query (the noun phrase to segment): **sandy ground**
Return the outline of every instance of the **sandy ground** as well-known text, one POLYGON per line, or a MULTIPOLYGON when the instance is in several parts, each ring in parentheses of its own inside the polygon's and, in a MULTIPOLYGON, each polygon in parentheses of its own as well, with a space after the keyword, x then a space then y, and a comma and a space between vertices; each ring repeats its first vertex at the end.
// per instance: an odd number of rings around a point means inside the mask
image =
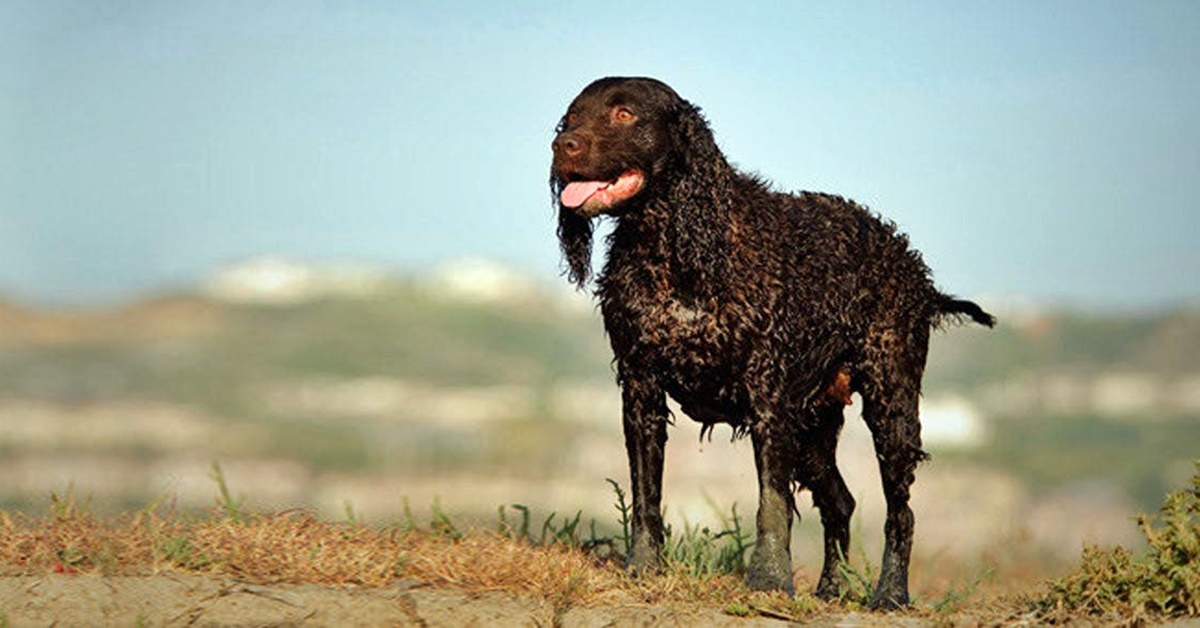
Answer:
MULTIPOLYGON (((480 626, 736 626, 740 627, 785 626, 786 621, 764 617, 742 619, 723 614, 720 609, 638 605, 557 609, 545 600, 505 593, 469 593, 451 589, 422 587, 413 581, 384 588, 306 585, 253 585, 228 578, 185 574, 169 574, 143 577, 104 577, 92 575, 58 575, 0 578, 0 626, 480 626)), ((818 619, 817 624, 836 625, 854 617, 818 619)), ((856 618, 874 624, 868 617, 856 618)))

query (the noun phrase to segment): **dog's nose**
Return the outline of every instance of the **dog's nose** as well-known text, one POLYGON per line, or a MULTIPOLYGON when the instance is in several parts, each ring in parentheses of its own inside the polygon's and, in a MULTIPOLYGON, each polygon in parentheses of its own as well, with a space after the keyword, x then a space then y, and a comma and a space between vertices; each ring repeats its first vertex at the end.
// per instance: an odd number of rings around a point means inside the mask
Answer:
POLYGON ((564 154, 569 157, 577 157, 585 151, 586 147, 586 140, 580 136, 573 133, 562 133, 552 142, 552 150, 557 154, 564 154))

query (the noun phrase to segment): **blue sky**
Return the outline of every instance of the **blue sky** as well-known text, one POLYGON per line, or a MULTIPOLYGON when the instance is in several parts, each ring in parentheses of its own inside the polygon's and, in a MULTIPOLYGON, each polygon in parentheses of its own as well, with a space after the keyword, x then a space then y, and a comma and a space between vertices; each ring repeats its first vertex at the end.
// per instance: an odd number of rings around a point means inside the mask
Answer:
POLYGON ((364 260, 410 270, 461 257, 492 257, 551 279, 560 269, 546 182, 552 127, 574 93, 595 77, 617 74, 658 76, 705 110, 730 160, 773 180, 778 188, 830 191, 857 199, 896 222, 922 251, 942 288, 961 295, 1017 295, 1041 301, 1098 307, 1136 307, 1198 302, 1200 287, 1200 2, 1130 2, 682 3, 634 2, 75 2, 0 0, 0 295, 32 302, 74 305, 113 302, 187 284, 228 263, 264 253, 311 260, 364 260))

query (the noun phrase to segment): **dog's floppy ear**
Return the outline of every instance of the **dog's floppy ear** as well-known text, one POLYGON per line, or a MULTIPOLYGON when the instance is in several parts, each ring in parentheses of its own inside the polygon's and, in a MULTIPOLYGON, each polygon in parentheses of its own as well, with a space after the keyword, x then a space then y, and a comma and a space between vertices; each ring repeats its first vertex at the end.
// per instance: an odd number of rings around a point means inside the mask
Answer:
POLYGON ((591 276, 591 259, 594 223, 591 219, 580 216, 572 210, 561 205, 560 196, 562 184, 552 175, 550 182, 553 203, 558 212, 558 222, 557 235, 566 266, 565 271, 570 281, 582 290, 591 276))
POLYGON ((671 125, 672 136, 677 143, 676 149, 682 160, 684 166, 699 180, 714 180, 722 168, 728 169, 728 165, 716 142, 714 135, 700 108, 680 98, 674 109, 671 125))
POLYGON ((669 193, 670 210, 674 218, 674 240, 681 271, 696 288, 703 286, 715 287, 731 279, 725 274, 729 250, 728 235, 723 227, 736 193, 733 189, 734 172, 717 145, 713 134, 699 108, 680 98, 668 129, 676 144, 674 160, 677 181, 669 193))
MULTIPOLYGON (((564 183, 552 172, 549 180, 552 202, 558 213, 558 224, 557 233, 561 250, 566 264, 565 273, 573 284, 582 290, 591 276, 591 257, 594 225, 591 219, 580 216, 570 209, 562 206, 560 197, 564 183)), ((555 127, 556 135, 562 133, 566 126, 567 116, 563 115, 555 127)))

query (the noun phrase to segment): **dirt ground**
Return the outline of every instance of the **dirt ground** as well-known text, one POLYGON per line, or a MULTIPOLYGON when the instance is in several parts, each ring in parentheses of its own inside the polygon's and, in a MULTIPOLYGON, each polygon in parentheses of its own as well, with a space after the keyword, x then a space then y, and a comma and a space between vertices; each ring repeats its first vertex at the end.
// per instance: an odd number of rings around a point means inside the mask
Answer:
MULTIPOLYGON (((786 620, 765 617, 739 618, 722 613, 720 609, 637 605, 557 609, 545 600, 499 592, 471 593, 451 589, 424 587, 413 581, 384 588, 345 586, 245 584, 230 578, 187 574, 164 574, 142 577, 105 577, 93 575, 56 575, 0 578, 0 626, 434 626, 716 626, 759 627, 788 625, 786 620)), ((829 625, 895 624, 880 617, 852 615, 819 619, 811 623, 829 625)), ((912 626, 923 622, 905 619, 912 626)))

